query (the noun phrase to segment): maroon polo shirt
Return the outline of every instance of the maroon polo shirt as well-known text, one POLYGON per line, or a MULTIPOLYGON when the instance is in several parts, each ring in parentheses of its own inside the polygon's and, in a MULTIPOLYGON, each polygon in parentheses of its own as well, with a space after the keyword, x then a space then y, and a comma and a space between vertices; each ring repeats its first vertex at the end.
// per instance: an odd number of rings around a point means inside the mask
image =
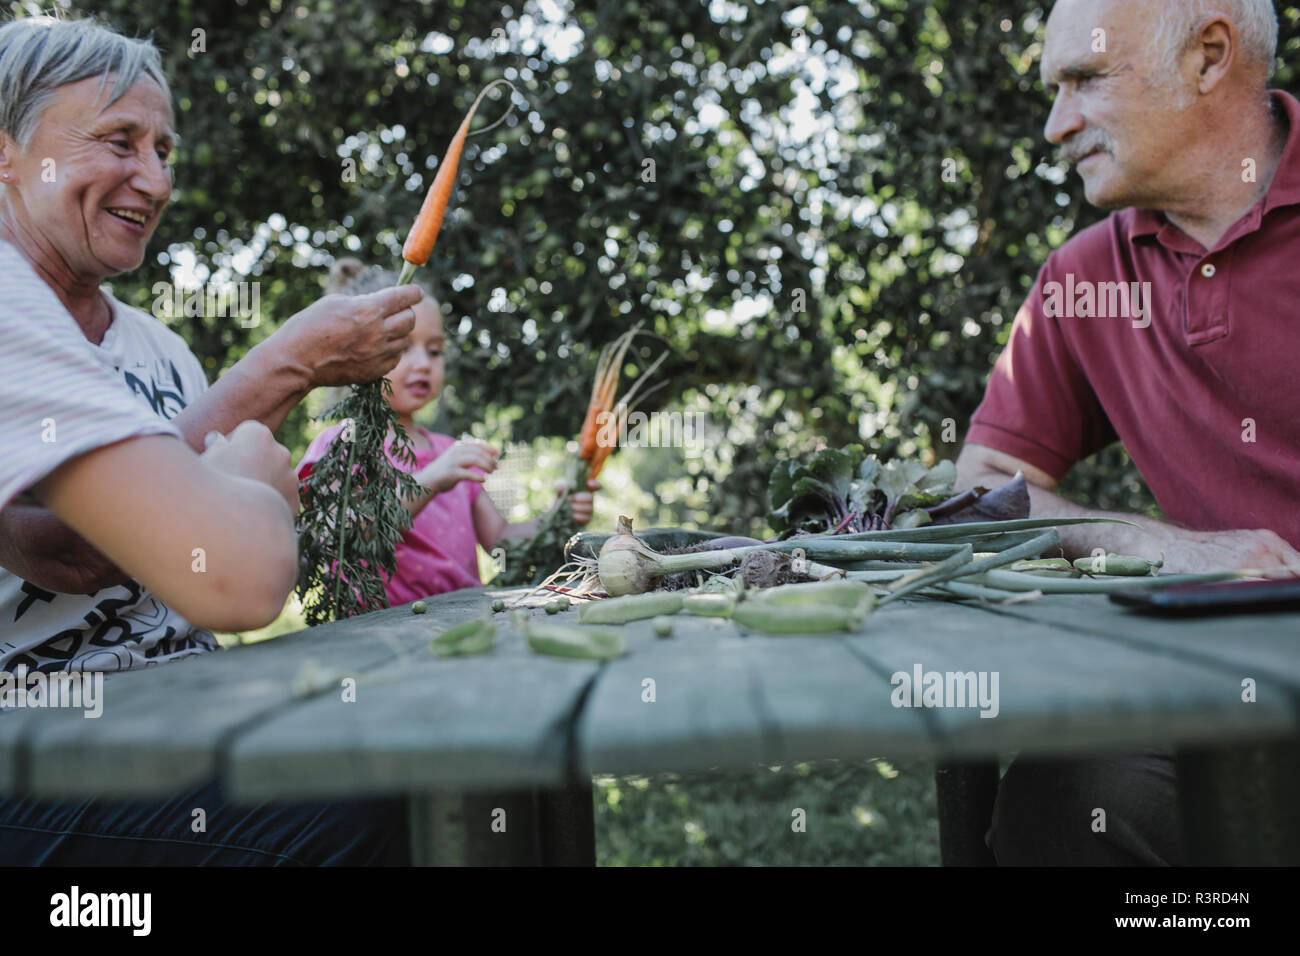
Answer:
POLYGON ((1016 320, 966 438, 1023 460, 1059 479, 1078 461, 1121 439, 1169 520, 1194 530, 1271 529, 1300 549, 1300 238, 1300 102, 1285 92, 1271 91, 1273 106, 1290 122, 1287 143, 1268 193, 1208 251, 1155 211, 1126 208, 1078 234, 1050 255, 1016 320))

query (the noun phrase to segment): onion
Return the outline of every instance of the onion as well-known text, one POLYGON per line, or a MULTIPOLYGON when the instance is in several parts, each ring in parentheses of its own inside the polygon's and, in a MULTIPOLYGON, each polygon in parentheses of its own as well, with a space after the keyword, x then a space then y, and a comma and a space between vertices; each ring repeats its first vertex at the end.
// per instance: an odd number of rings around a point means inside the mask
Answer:
POLYGON ((670 555, 663 555, 648 546, 633 534, 631 519, 621 515, 615 534, 604 543, 598 556, 597 567, 601 584, 607 594, 613 597, 644 593, 652 588, 665 574, 681 571, 705 569, 731 564, 754 547, 670 555))

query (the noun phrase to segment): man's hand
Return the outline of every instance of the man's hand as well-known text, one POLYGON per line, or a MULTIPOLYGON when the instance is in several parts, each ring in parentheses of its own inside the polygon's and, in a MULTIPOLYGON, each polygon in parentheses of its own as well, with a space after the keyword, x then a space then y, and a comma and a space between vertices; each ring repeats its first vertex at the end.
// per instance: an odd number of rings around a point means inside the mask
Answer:
POLYGON ((288 449, 278 443, 269 430, 259 422, 247 421, 240 424, 226 437, 214 432, 207 435, 205 452, 201 457, 205 463, 229 474, 258 481, 271 486, 284 499, 292 515, 299 511, 298 480, 288 449))
POLYGON ((485 482, 485 474, 495 471, 500 452, 481 440, 459 441, 442 453, 427 466, 415 474, 415 480, 435 495, 449 490, 462 481, 485 482))
POLYGON ((275 344, 280 351, 280 360, 299 367, 309 387, 346 385, 370 382, 392 370, 409 344, 415 318, 412 308, 422 300, 424 293, 418 286, 407 285, 359 296, 327 295, 293 316, 264 344, 275 344))
POLYGON ((1101 517, 1121 519, 1132 524, 1084 524, 1061 527, 1060 531, 1065 557, 1086 556, 1097 551, 1138 555, 1155 561, 1164 552, 1163 573, 1188 573, 1245 569, 1255 569, 1282 574, 1300 574, 1300 554, 1272 530, 1194 531, 1139 515, 1094 510, 1075 505, 1053 493, 1055 480, 1030 464, 987 447, 968 443, 958 458, 958 487, 995 486, 1021 470, 1025 474, 1034 517, 1101 517))
POLYGON ((1235 569, 1256 569, 1271 572, 1300 575, 1300 554, 1276 533, 1266 529, 1213 532, 1179 531, 1168 534, 1169 545, 1165 550, 1165 563, 1161 570, 1167 573, 1186 573, 1235 569))

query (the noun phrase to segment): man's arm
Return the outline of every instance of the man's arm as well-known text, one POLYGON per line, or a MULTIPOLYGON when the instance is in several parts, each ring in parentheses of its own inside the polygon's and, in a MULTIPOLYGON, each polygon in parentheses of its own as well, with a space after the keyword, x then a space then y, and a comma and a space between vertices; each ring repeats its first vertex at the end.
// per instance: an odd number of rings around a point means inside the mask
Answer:
POLYGON ((1193 572, 1243 568, 1276 570, 1285 569, 1300 575, 1300 554, 1275 533, 1266 529, 1198 532, 1138 515, 1097 510, 1076 505, 1054 493, 1057 482, 1051 476, 1027 462, 985 446, 966 443, 957 460, 958 488, 993 487, 1013 477, 1018 470, 1024 473, 1031 500, 1031 514, 1036 517, 1107 517, 1132 522, 1139 527, 1117 524, 1065 526, 1060 529, 1063 550, 1068 558, 1088 556, 1096 549, 1114 553, 1137 554, 1154 560, 1165 554, 1164 572, 1193 572))
MULTIPOLYGON (((194 451, 203 452, 208 433, 227 434, 243 421, 258 421, 275 433, 291 410, 313 387, 371 381, 389 372, 405 350, 414 319, 410 310, 424 295, 417 286, 403 286, 362 296, 328 295, 290 318, 276 333, 253 349, 214 385, 172 420, 194 451)), ((60 593, 90 593, 129 579, 115 564, 44 507, 15 505, 0 511, 0 566, 40 587, 60 593)))

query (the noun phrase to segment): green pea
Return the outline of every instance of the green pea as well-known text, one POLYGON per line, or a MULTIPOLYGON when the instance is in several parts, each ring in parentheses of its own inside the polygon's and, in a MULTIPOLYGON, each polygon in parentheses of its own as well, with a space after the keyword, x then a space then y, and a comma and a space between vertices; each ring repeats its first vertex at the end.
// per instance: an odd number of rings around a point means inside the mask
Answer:
POLYGON ((492 600, 491 608, 494 613, 504 611, 505 607, 505 601, 500 598, 492 600))
POLYGON ((423 614, 427 612, 427 604, 423 601, 415 601, 411 606, 412 614, 423 614))
POLYGON ((651 624, 653 632, 657 637, 664 638, 670 637, 673 633, 674 627, 674 623, 672 618, 667 616, 657 616, 652 620, 651 624))

